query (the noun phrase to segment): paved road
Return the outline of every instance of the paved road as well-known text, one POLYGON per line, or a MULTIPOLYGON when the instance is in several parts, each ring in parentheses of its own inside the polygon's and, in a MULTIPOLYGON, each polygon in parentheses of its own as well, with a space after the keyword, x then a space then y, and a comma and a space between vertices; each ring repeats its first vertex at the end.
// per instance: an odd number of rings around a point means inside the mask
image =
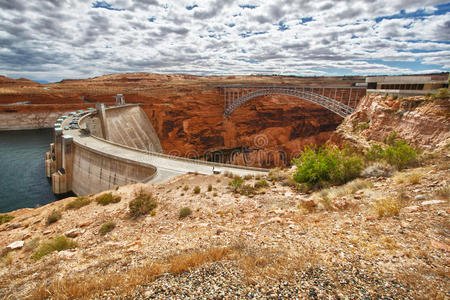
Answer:
MULTIPOLYGON (((78 129, 73 130, 63 130, 63 133, 73 137, 74 143, 91 149, 95 152, 111 157, 117 157, 144 165, 150 165, 157 168, 157 174, 151 180, 145 183, 158 183, 165 182, 174 177, 191 172, 197 172, 200 174, 213 174, 213 165, 208 164, 197 160, 188 160, 173 158, 156 153, 146 152, 115 144, 90 136, 82 136, 78 129)), ((260 169, 251 169, 239 168, 239 166, 227 165, 218 165, 214 167, 219 169, 223 172, 227 171, 237 175, 244 176, 249 174, 253 175, 266 174, 268 170, 260 169)), ((67 126, 72 118, 70 117, 63 122, 62 127, 67 126)))

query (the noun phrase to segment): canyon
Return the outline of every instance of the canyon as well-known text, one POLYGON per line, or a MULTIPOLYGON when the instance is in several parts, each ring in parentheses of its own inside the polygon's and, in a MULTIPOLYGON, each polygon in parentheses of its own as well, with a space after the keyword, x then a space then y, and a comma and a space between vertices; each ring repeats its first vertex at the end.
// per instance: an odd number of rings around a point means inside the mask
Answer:
POLYGON ((338 125, 342 122, 342 118, 324 108, 296 98, 282 95, 265 96, 256 98, 239 108, 228 119, 223 116, 224 105, 223 99, 217 86, 225 84, 271 85, 348 86, 355 82, 364 82, 363 77, 338 77, 306 78, 271 76, 222 76, 202 77, 187 75, 165 75, 141 73, 108 75, 82 80, 66 80, 50 84, 40 84, 24 79, 15 80, 4 77, 0 77, 0 129, 20 129, 42 127, 49 127, 54 123, 57 112, 62 113, 94 106, 95 102, 102 102, 113 106, 115 94, 123 94, 127 103, 140 103, 150 119, 159 137, 164 153, 183 157, 196 158, 201 157, 221 162, 260 167, 286 166, 306 145, 313 144, 321 145, 326 142, 338 125), (13 105, 14 103, 27 101, 31 104, 13 105))

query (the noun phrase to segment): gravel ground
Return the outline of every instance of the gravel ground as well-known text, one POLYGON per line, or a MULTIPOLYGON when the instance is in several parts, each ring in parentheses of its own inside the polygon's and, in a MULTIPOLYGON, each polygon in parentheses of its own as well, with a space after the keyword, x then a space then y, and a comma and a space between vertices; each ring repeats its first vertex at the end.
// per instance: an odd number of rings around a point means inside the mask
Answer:
POLYGON ((287 280, 274 280, 266 279, 259 283, 250 283, 245 280, 245 276, 233 262, 211 264, 190 272, 185 272, 179 275, 166 274, 148 285, 138 287, 133 295, 133 299, 262 299, 299 299, 303 298, 320 299, 399 299, 413 299, 411 291, 394 280, 388 281, 366 271, 350 265, 346 266, 335 266, 330 268, 316 267, 295 273, 287 280), (338 280, 332 276, 338 276, 338 280))

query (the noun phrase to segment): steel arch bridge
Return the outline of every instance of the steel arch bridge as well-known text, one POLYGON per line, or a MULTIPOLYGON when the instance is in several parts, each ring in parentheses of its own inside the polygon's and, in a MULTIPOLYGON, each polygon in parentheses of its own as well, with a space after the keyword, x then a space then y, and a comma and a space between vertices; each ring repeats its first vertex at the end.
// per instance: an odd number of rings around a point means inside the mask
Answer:
POLYGON ((273 95, 278 94, 291 96, 317 104, 333 112, 342 117, 344 117, 354 112, 360 98, 366 94, 366 87, 321 87, 299 86, 256 86, 234 85, 228 85, 226 86, 218 86, 220 92, 224 97, 224 116, 228 117, 240 106, 252 99, 260 96, 273 95))

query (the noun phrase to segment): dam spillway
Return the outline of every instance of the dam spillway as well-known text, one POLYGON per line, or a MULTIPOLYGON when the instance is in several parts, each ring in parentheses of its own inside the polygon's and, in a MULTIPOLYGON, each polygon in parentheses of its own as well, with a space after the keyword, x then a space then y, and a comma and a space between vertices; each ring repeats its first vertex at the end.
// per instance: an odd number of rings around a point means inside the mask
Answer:
POLYGON ((55 139, 46 155, 46 176, 52 178, 52 189, 55 194, 61 194, 71 191, 80 196, 99 192, 123 185, 140 182, 147 183, 159 183, 189 172, 197 172, 201 174, 214 174, 214 167, 240 175, 255 174, 266 174, 268 170, 264 169, 223 164, 177 157, 163 154, 161 145, 154 129, 146 114, 139 105, 123 105, 107 108, 102 104, 98 104, 95 111, 80 111, 62 119, 61 123, 55 124, 55 139))

